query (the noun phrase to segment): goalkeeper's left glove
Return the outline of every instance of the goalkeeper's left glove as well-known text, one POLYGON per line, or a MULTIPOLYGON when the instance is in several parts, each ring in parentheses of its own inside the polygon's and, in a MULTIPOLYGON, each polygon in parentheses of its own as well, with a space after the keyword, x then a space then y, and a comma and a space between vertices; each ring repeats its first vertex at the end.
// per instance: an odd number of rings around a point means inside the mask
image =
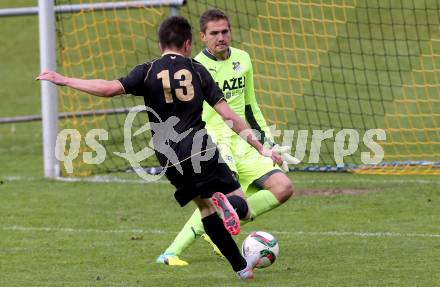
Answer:
POLYGON ((288 164, 299 164, 300 162, 300 160, 296 158, 289 153, 291 149, 291 147, 289 146, 280 146, 277 144, 271 149, 274 151, 280 154, 283 160, 283 162, 281 168, 284 172, 288 172, 289 170, 288 164))

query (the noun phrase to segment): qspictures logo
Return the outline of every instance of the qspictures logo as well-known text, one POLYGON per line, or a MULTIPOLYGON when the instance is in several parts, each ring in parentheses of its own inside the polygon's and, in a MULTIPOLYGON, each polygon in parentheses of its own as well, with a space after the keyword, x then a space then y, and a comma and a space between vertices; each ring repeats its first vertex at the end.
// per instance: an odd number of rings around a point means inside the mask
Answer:
MULTIPOLYGON (((202 143, 206 137, 206 130, 202 129, 196 132, 191 129, 178 133, 175 127, 181 120, 173 115, 164 122, 152 108, 141 105, 131 109, 124 122, 124 146, 125 152, 112 152, 117 156, 125 159, 137 174, 146 181, 155 181, 161 178, 169 167, 173 167, 183 174, 181 164, 185 159, 190 161, 195 173, 201 173, 201 162, 208 161, 214 157, 216 149, 210 144, 207 149, 202 143), (153 175, 146 172, 142 167, 142 162, 156 154, 157 152, 167 160, 159 174, 153 175), (184 159, 179 159, 173 147, 188 136, 192 136, 191 156, 184 159), (146 111, 159 120, 155 122, 148 122, 132 133, 133 124, 139 112, 146 111), (132 139, 144 133, 149 133, 153 135, 140 150, 135 150, 132 139)), ((361 133, 354 129, 343 129, 336 132, 333 128, 326 130, 302 130, 296 131, 296 143, 294 156, 298 162, 314 164, 319 163, 322 143, 333 139, 333 156, 335 163, 339 166, 344 166, 344 158, 351 156, 357 151, 361 141, 367 149, 360 153, 360 161, 365 164, 380 164, 384 157, 384 151, 378 141, 386 141, 386 132, 381 129, 371 129, 361 133), (305 160, 307 152, 309 156, 307 161, 305 160)), ((63 163, 67 173, 74 173, 73 161, 79 156, 82 137, 77 129, 64 129, 58 133, 56 144, 56 158, 63 163)), ((85 143, 92 151, 83 152, 82 157, 84 163, 92 165, 98 165, 103 163, 107 155, 106 148, 99 142, 109 140, 109 132, 103 129, 91 129, 85 136, 85 143)), ((222 151, 222 144, 234 145, 234 161, 252 161, 256 159, 249 155, 249 145, 243 140, 234 140, 222 137, 218 148, 222 151)), ((281 149, 285 152, 291 153, 295 134, 295 130, 277 130, 275 126, 270 126, 270 133, 277 138, 282 137, 282 145, 281 149)), ((258 131, 253 130, 254 134, 259 137, 258 131)), ((227 122, 228 127, 232 126, 232 122, 227 122)), ((257 152, 253 154, 259 156, 257 152)))

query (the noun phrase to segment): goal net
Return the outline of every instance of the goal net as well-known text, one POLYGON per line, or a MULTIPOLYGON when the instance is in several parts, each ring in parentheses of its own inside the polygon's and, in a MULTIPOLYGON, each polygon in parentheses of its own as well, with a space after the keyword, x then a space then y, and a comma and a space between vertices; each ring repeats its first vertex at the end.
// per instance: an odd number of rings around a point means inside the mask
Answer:
MULTIPOLYGON (((256 95, 263 113, 270 124, 282 133, 274 140, 292 145, 292 152, 303 161, 296 169, 315 170, 348 170, 359 173, 402 174, 440 174, 440 3, 436 0, 413 1, 399 0, 303 0, 277 1, 223 0, 195 1, 189 0, 177 10, 180 15, 187 17, 193 25, 194 42, 193 55, 202 49, 198 34, 198 18, 206 9, 216 7, 225 11, 230 16, 233 38, 232 45, 247 51, 253 60, 256 95), (366 164, 362 157, 377 154, 377 145, 383 152, 383 158, 377 164, 366 164), (376 146, 364 139, 369 137, 375 141, 376 146)), ((159 56, 157 30, 160 22, 170 14, 170 6, 106 10, 90 9, 75 13, 57 15, 58 57, 59 71, 72 77, 115 79, 128 73, 135 65, 159 56)), ((98 165, 86 164, 80 155, 74 162, 74 176, 127 170, 130 166, 127 161, 112 152, 125 152, 123 132, 127 109, 143 103, 142 99, 126 96, 118 97, 108 100, 84 95, 62 86, 59 90, 59 107, 62 112, 73 113, 72 117, 60 120, 60 128, 76 128, 83 138, 89 130, 97 128, 108 130, 109 140, 101 141, 107 152, 105 161, 98 165), (92 115, 78 112, 90 111, 92 115)), ((133 149, 140 150, 149 140, 148 133, 132 137, 133 149)), ((147 119, 142 115, 136 119, 133 131, 139 129, 147 119)), ((58 0, 56 4, 88 3, 104 1, 78 1, 58 0)), ((157 166, 156 160, 152 157, 141 163, 146 167, 157 166)), ((81 141, 81 152, 88 151, 88 147, 81 141)))

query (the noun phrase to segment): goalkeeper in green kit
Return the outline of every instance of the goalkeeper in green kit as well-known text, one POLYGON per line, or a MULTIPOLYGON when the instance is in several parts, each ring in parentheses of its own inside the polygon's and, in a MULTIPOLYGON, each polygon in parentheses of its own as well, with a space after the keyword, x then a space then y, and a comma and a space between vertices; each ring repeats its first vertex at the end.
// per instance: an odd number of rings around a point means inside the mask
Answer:
MULTIPOLYGON (((218 9, 210 9, 203 13, 199 20, 201 40, 207 47, 194 58, 199 62, 210 72, 217 84, 221 88, 228 103, 237 114, 248 122, 253 129, 258 131, 261 141, 267 144, 272 144, 270 132, 255 99, 252 64, 248 53, 242 50, 230 47, 231 31, 229 20, 226 14, 218 9)), ((220 150, 223 159, 234 173, 246 195, 252 219, 279 206, 290 198, 294 192, 291 181, 278 167, 274 167, 272 160, 262 156, 237 135, 230 130, 221 118, 206 102, 203 107, 203 119, 206 123, 206 128, 220 150)), ((176 266, 184 266, 189 264, 179 257, 198 237, 202 237, 213 245, 214 251, 221 255, 204 231, 199 210, 195 211, 169 247, 157 258, 156 262, 176 266)), ((286 148, 282 147, 279 151, 286 162, 284 168, 289 163, 297 163, 294 158, 286 154, 286 148)))

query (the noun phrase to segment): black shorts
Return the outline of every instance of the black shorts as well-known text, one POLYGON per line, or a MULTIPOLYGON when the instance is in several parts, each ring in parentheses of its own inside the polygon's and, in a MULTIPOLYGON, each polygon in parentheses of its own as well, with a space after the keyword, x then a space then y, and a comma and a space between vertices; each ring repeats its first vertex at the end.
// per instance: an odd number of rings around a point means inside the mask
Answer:
POLYGON ((209 198, 216 192, 227 194, 236 190, 240 187, 239 183, 234 179, 232 172, 225 163, 219 163, 219 156, 217 151, 215 156, 211 159, 209 161, 201 162, 201 172, 199 173, 194 172, 191 160, 189 159, 181 163, 183 175, 174 167, 170 167, 167 169, 165 174, 170 181, 176 188, 174 195, 175 198, 182 207, 198 196, 202 198, 209 198))

